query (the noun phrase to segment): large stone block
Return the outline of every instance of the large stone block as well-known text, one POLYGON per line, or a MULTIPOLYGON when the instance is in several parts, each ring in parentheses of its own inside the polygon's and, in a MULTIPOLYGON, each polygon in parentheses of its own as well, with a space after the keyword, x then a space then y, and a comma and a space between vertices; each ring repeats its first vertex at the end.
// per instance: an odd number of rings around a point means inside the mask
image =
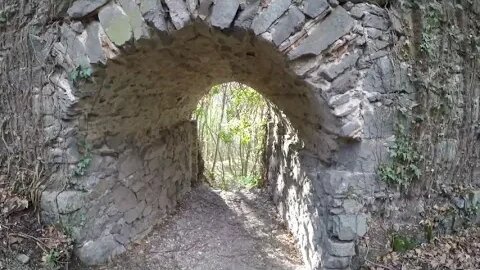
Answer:
POLYGON ((154 27, 160 31, 165 31, 167 28, 167 26, 165 18, 165 12, 162 5, 160 1, 154 0, 140 0, 140 10, 145 20, 154 26, 154 27))
POLYGON ((301 9, 305 14, 311 18, 314 18, 318 16, 328 10, 330 6, 326 0, 305 0, 301 2, 301 9))
POLYGON ((350 171, 372 173, 376 172, 379 165, 384 161, 387 156, 388 148, 388 141, 384 139, 372 139, 370 140, 364 140, 360 142, 346 144, 338 151, 336 159, 338 167, 346 171, 350 171))
POLYGON ((172 21, 176 29, 180 29, 184 27, 191 20, 189 11, 188 10, 184 1, 185 0, 165 0, 165 2, 169 9, 169 13, 172 21))
POLYGON ((347 215, 337 215, 332 217, 333 226, 332 230, 332 234, 340 240, 345 241, 355 240, 357 237, 361 237, 365 235, 367 231, 367 219, 365 214, 349 214, 347 215))
POLYGON ((128 16, 123 9, 119 6, 112 3, 107 5, 100 9, 98 16, 100 22, 106 33, 110 39, 115 45, 120 46, 132 38, 132 27, 130 24, 130 20, 128 16))
POLYGON ((327 239, 326 242, 326 251, 331 255, 339 257, 348 257, 356 255, 355 251, 355 247, 354 242, 343 242, 331 239, 327 239))
POLYGON ((288 9, 291 4, 291 0, 273 0, 265 10, 260 12, 257 16, 253 19, 251 27, 256 35, 259 35, 265 32, 273 23, 275 21, 288 9))
POLYGON ((112 235, 109 235, 93 241, 91 240, 83 244, 80 248, 76 250, 76 254, 80 260, 88 265, 96 265, 105 263, 110 258, 114 256, 122 253, 126 251, 125 247, 115 240, 112 235))
POLYGON ((341 37, 349 33, 355 24, 355 21, 350 16, 346 10, 339 6, 333 10, 331 14, 329 15, 313 29, 310 35, 306 39, 301 42, 299 46, 292 50, 289 54, 289 59, 295 59, 304 55, 318 55, 341 37))
POLYGON ((284 41, 292 34, 296 31, 300 29, 305 20, 305 16, 297 7, 293 6, 289 8, 289 9, 284 16, 279 19, 277 23, 273 26, 271 30, 272 38, 273 43, 278 46, 284 41))
POLYGON ((218 27, 222 29, 227 28, 230 26, 236 14, 240 4, 238 0, 225 0, 223 1, 216 1, 213 7, 211 18, 211 24, 216 27, 218 27))
POLYGON ((85 16, 93 12, 99 8, 100 7, 106 4, 110 0, 78 0, 73 3, 73 4, 67 11, 68 15, 73 18, 80 18, 85 16))

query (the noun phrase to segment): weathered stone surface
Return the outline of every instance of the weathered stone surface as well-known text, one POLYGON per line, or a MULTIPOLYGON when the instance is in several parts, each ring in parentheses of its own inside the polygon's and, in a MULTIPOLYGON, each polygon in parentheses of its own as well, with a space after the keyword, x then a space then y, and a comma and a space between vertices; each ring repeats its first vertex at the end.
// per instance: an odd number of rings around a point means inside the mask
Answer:
POLYGON ((351 259, 348 257, 337 257, 329 255, 326 255, 324 259, 324 267, 328 269, 345 269, 349 267, 351 262, 351 259))
POLYGON ((339 106, 334 108, 333 114, 338 117, 344 117, 351 114, 359 109, 359 108, 361 101, 357 99, 353 99, 339 106))
POLYGON ((291 1, 289 0, 273 0, 266 9, 262 11, 253 19, 251 27, 256 35, 259 35, 266 31, 273 23, 275 21, 290 7, 291 1))
POLYGON ((327 65, 320 71, 320 75, 324 76, 323 77, 329 81, 331 81, 344 72, 345 70, 354 66, 359 57, 359 55, 355 53, 351 53, 338 60, 327 65))
POLYGON ((126 223, 131 223, 136 219, 140 217, 141 217, 142 214, 144 209, 145 209, 146 205, 145 201, 141 201, 136 207, 126 212, 124 218, 126 223))
POLYGON ((145 20, 151 24, 157 29, 160 31, 166 31, 167 27, 165 17, 165 13, 162 5, 160 1, 154 0, 141 0, 140 3, 140 10, 145 20))
POLYGON ((349 33, 354 25, 354 21, 345 9, 339 6, 333 10, 331 14, 325 18, 325 20, 319 23, 308 37, 296 48, 289 53, 289 59, 295 59, 301 56, 310 54, 317 55, 327 48, 341 37, 349 33))
POLYGON ((93 12, 110 1, 106 0, 78 0, 73 3, 73 4, 67 11, 70 17, 75 18, 80 18, 85 16, 93 12))
POLYGON ((87 49, 87 54, 91 63, 106 63, 107 58, 103 51, 101 41, 101 33, 103 30, 99 22, 93 22, 87 26, 87 37, 85 45, 87 49))
POLYGON ((256 1, 246 6, 239 14, 237 19, 236 19, 234 23, 235 27, 243 28, 245 29, 249 29, 251 25, 253 20, 259 9, 260 3, 260 1, 256 1))
POLYGON ((349 122, 342 126, 340 131, 340 135, 344 137, 347 137, 352 138, 357 137, 358 133, 361 131, 363 126, 361 122, 357 119, 354 120, 349 122))
POLYGON ((390 23, 386 18, 375 15, 370 13, 366 13, 363 18, 363 26, 368 27, 370 27, 382 30, 386 30, 389 28, 390 24, 390 23))
POLYGON ((321 14, 329 9, 329 5, 327 1, 328 0, 303 0, 301 4, 301 9, 305 14, 311 18, 314 18, 321 14))
POLYGON ((130 19, 120 6, 113 4, 108 4, 101 9, 98 15, 101 24, 106 33, 110 39, 115 45, 119 46, 130 40, 132 37, 132 28, 130 24, 130 19))
POLYGON ((334 256, 342 257, 346 257, 355 255, 355 251, 354 244, 353 242, 342 242, 331 239, 328 239, 327 242, 326 248, 328 253, 334 256))
POLYGON ((135 195, 132 191, 125 187, 121 186, 119 186, 113 191, 112 192, 112 197, 115 203, 115 204, 120 211, 126 211, 135 207, 137 203, 137 200, 135 195))
POLYGON ((18 254, 16 257, 17 260, 23 264, 27 264, 29 262, 30 258, 30 257, 24 254, 18 254))
POLYGON ((356 239, 358 237, 362 237, 367 231, 367 220, 365 214, 360 214, 358 215, 352 214, 350 215, 339 215, 333 217, 333 235, 339 238, 339 240, 348 241, 356 239))
POLYGON ((148 37, 148 29, 143 18, 139 8, 137 4, 132 0, 120 0, 118 1, 125 12, 128 16, 129 18, 130 24, 132 28, 134 38, 137 40, 143 37, 148 37))
POLYGON ((64 214, 68 214, 78 210, 79 209, 84 205, 84 195, 82 192, 78 191, 65 191, 60 193, 57 197, 57 201, 58 209, 59 213, 64 214))
POLYGON ((274 44, 278 46, 284 41, 292 34, 299 30, 303 24, 305 20, 305 16, 303 14, 296 6, 291 6, 285 15, 279 19, 277 23, 271 28, 272 40, 274 44))
MULTIPOLYGON (((44 206, 53 209, 52 220, 61 213, 62 219, 82 227, 76 238, 88 263, 98 263, 123 250, 123 246, 140 237, 155 223, 171 211, 197 178, 199 173, 197 136, 190 116, 204 90, 217 82, 234 79, 252 84, 281 109, 292 123, 279 123, 271 132, 269 172, 273 196, 281 215, 297 239, 306 263, 311 269, 321 269, 321 264, 330 263, 330 267, 341 267, 350 261, 349 255, 323 257, 327 248, 326 240, 333 230, 330 214, 343 216, 335 227, 342 240, 351 238, 352 223, 344 216, 355 215, 364 210, 361 205, 337 199, 334 206, 330 205, 332 197, 343 198, 353 191, 361 199, 379 189, 372 169, 378 162, 368 155, 376 145, 367 140, 363 149, 350 142, 367 133, 363 130, 367 112, 385 98, 385 94, 360 88, 368 86, 367 69, 372 65, 380 70, 389 68, 382 56, 372 51, 380 48, 384 56, 388 55, 385 31, 370 27, 352 27, 362 22, 354 21, 341 6, 331 10, 324 0, 296 2, 285 0, 262 1, 246 0, 213 1, 177 0, 118 0, 99 9, 100 23, 95 16, 81 22, 65 23, 66 33, 55 47, 55 57, 59 67, 67 67, 65 72, 51 76, 53 82, 58 82, 64 91, 50 90, 47 99, 37 94, 34 103, 41 103, 49 108, 34 107, 41 114, 45 114, 45 132, 49 142, 62 144, 51 148, 54 159, 64 172, 70 173, 81 156, 68 139, 85 137, 92 149, 92 160, 84 176, 68 180, 69 187, 85 191, 87 198, 70 200, 65 192, 61 197, 61 210, 57 209, 55 200, 46 195, 44 206), (71 85, 65 74, 82 61, 105 64, 95 65, 93 83, 71 85), (147 25, 159 30, 172 32, 144 36, 147 25), (67 121, 55 121, 56 107, 61 107, 67 121), (288 51, 299 58, 287 63, 283 57, 288 51), (360 73, 355 63, 359 57, 366 63, 360 73), (283 47, 266 46, 266 40, 283 47), (87 254, 95 248, 99 248, 100 254, 87 254), (305 24, 305 16, 316 16, 305 24), (250 36, 251 29, 261 37, 250 36), (115 20, 119 20, 125 27, 119 27, 115 20), (376 98, 375 105, 367 101, 376 98), (95 241, 105 241, 103 247, 95 241), (134 38, 142 41, 129 43, 134 38), (316 57, 299 57, 312 54, 316 57), (356 42, 361 36, 363 43, 356 42)), ((363 228, 356 217, 355 235, 363 234, 363 228)), ((365 12, 383 17, 378 10, 369 7, 365 12)), ((68 178, 63 172, 59 178, 68 178)))
POLYGON ((81 247, 76 251, 76 255, 78 256, 80 260, 91 265, 103 264, 111 257, 122 253, 126 251, 125 247, 117 242, 112 235, 110 235, 94 241, 88 241, 81 247))
POLYGON ((174 25, 176 29, 180 29, 184 27, 191 20, 189 11, 187 9, 185 2, 182 0, 165 0, 165 2, 169 9, 170 16, 174 25))
POLYGON ((238 0, 225 0, 223 1, 216 1, 213 7, 211 18, 211 23, 213 26, 221 28, 221 29, 228 28, 231 24, 236 14, 240 4, 238 0))
POLYGON ((362 171, 374 173, 376 171, 377 167, 387 156, 387 140, 377 139, 379 140, 364 140, 360 142, 352 144, 348 147, 344 148, 338 153, 338 157, 341 158, 339 164, 342 167, 346 170, 353 168, 361 168, 362 171))

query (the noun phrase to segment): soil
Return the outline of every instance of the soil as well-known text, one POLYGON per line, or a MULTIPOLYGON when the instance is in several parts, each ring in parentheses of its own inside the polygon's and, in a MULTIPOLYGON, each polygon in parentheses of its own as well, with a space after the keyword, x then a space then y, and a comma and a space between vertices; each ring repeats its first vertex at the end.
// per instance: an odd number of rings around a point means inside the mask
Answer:
POLYGON ((253 269, 303 269, 301 257, 297 250, 293 238, 280 221, 272 204, 267 194, 261 190, 243 190, 232 192, 213 190, 205 186, 196 187, 181 203, 176 213, 168 218, 166 222, 155 227, 149 235, 137 243, 132 244, 126 253, 116 258, 109 265, 92 268, 78 266, 74 269, 159 269, 163 270, 184 269, 208 270, 213 269, 253 269))

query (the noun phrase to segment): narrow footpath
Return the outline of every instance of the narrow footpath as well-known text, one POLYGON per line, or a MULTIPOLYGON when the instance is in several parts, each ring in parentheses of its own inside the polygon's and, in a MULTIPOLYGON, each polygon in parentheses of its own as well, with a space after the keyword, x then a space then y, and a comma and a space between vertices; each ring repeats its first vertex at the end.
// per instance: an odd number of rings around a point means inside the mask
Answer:
POLYGON ((96 268, 97 269, 163 269, 167 270, 191 269, 200 270, 223 269, 227 270, 273 269, 277 270, 288 269, 303 269, 300 255, 296 248, 295 242, 283 224, 279 220, 274 208, 266 193, 258 190, 244 190, 233 192, 220 191, 201 186, 193 190, 180 204, 175 214, 171 216, 162 224, 155 227, 150 234, 138 243, 132 244, 126 253, 118 257, 109 265, 96 268))

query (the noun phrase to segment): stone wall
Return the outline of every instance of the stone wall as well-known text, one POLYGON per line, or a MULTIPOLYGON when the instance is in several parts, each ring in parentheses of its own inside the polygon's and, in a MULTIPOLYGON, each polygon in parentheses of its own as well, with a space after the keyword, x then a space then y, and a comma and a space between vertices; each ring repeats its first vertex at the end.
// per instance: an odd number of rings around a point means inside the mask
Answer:
POLYGON ((398 89, 407 71, 404 67, 393 65, 391 53, 398 41, 397 27, 386 10, 373 4, 315 0, 294 1, 276 0, 266 3, 258 1, 187 1, 79 0, 73 2, 66 14, 56 13, 63 23, 53 23, 37 35, 31 34, 37 58, 52 61, 55 65, 46 82, 35 82, 36 90, 32 94, 33 112, 43 120, 42 146, 49 154, 44 158, 52 173, 45 184, 41 202, 43 221, 60 222, 72 231, 77 241, 77 254, 87 264, 100 264, 124 250, 126 245, 144 234, 169 211, 196 180, 198 157, 195 131, 189 119, 198 101, 212 85, 234 80, 255 88, 278 108, 277 117, 270 130, 269 145, 269 181, 275 202, 298 242, 307 265, 312 269, 346 269, 355 255, 355 241, 366 233, 368 215, 364 204, 381 185, 375 179, 375 169, 384 157, 393 133, 393 102, 399 95, 398 89))
MULTIPOLYGON (((68 189, 62 190, 57 189, 44 191, 41 198, 43 222, 60 223, 71 231, 77 242, 81 243, 76 253, 81 260, 93 264, 103 263, 105 259, 125 251, 126 244, 142 237, 148 233, 152 226, 174 209, 177 203, 190 188, 197 176, 197 142, 194 136, 195 123, 186 122, 167 130, 163 130, 149 137, 147 141, 129 141, 130 137, 114 136, 105 138, 105 144, 100 148, 93 149, 88 154, 91 161, 87 171, 81 175, 72 175, 66 182, 68 189)), ((53 176, 63 177, 64 173, 60 172, 53 176)))

